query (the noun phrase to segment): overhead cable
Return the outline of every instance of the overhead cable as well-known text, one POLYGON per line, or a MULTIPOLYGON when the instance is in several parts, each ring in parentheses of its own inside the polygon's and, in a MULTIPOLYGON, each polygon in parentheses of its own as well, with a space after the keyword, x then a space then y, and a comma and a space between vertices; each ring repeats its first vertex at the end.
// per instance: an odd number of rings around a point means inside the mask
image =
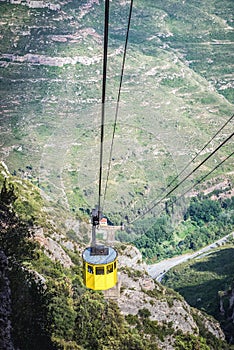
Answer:
POLYGON ((165 190, 169 187, 171 186, 171 184, 175 182, 179 177, 188 167, 191 163, 195 161, 197 157, 201 154, 201 152, 205 150, 206 148, 214 139, 224 128, 233 118, 234 116, 233 114, 225 123, 215 134, 203 147, 192 159, 174 179, 170 182, 165 190))
POLYGON ((234 155, 234 152, 233 152, 223 160, 210 171, 200 179, 198 180, 197 180, 196 184, 195 184, 188 189, 182 194, 177 198, 176 198, 170 203, 168 204, 170 205, 176 202, 183 197, 199 184, 202 182, 211 174, 218 168, 226 161, 234 155))
MULTIPOLYGON (((197 158, 206 148, 215 138, 225 127, 233 118, 234 117, 234 113, 219 129, 213 136, 203 147, 188 163, 179 173, 179 174, 174 177, 166 187, 163 191, 164 192, 177 180, 197 158)), ((158 200, 158 198, 150 202, 149 206, 153 204, 154 202, 158 200)))
POLYGON ((104 41, 103 62, 103 73, 102 94, 102 100, 101 121, 101 133, 100 138, 101 136, 100 145, 100 158, 99 179, 99 184, 98 203, 98 217, 100 221, 101 205, 102 183, 102 175, 103 153, 103 149, 104 133, 105 111, 106 86, 107 70, 107 60, 108 44, 108 40, 109 18, 109 0, 105 0, 105 11, 104 32, 104 41))
POLYGON ((118 116, 120 99, 121 93, 122 84, 126 58, 127 49, 129 34, 131 21, 133 4, 133 0, 131 0, 128 18, 128 24, 126 34, 125 44, 123 58, 121 72, 119 88, 118 93, 116 108, 115 113, 115 117, 113 129, 112 139, 110 151, 109 160, 108 166, 106 183, 105 187, 103 203, 103 208, 104 206, 108 184, 110 172, 112 157, 114 141, 115 133, 117 124, 117 120, 118 116))
MULTIPOLYGON (((234 155, 234 152, 233 152, 223 160, 210 171, 200 179, 198 180, 197 180, 196 184, 195 184, 188 189, 182 194, 177 198, 176 198, 169 203, 169 205, 172 205, 177 202, 193 189, 199 184, 202 182, 211 174, 218 168, 226 161, 234 155)), ((158 215, 159 215, 165 210, 164 208, 160 211, 159 211, 158 215)), ((146 234, 152 226, 143 233, 146 234)))
POLYGON ((230 136, 223 141, 216 149, 212 152, 197 166, 183 179, 175 186, 165 195, 158 201, 152 206, 143 213, 138 217, 129 223, 131 224, 143 217, 149 212, 157 206, 171 194, 183 183, 193 174, 210 158, 222 147, 233 137, 234 133, 234 131, 230 136))

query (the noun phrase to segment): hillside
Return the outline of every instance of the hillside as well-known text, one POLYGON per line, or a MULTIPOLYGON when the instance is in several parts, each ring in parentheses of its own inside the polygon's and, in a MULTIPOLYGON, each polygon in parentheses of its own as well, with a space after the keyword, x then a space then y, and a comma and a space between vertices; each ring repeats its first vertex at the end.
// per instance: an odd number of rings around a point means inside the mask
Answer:
MULTIPOLYGON (((199 248, 233 230, 234 196, 233 158, 229 158, 218 167, 233 151, 233 138, 195 172, 192 171, 225 140, 229 137, 233 129, 234 94, 233 89, 233 21, 234 5, 232 0, 176 1, 135 0, 133 10, 120 104, 109 178, 103 212, 110 224, 119 225, 124 222, 125 231, 110 231, 110 235, 99 232, 98 240, 105 243, 109 237, 119 253, 119 296, 114 300, 101 292, 94 292, 85 288, 82 278, 82 251, 90 241, 90 213, 98 199, 98 190, 102 72, 104 0, 0 0, 0 91, 1 97, 0 124, 0 347, 4 350, 115 350, 230 350, 224 335, 230 342, 230 334, 225 327, 230 325, 228 319, 219 318, 204 304, 205 311, 217 319, 189 305, 180 294, 152 280, 147 273, 146 261, 159 260, 199 248), (169 196, 165 189, 187 164, 186 170, 175 180, 175 186, 191 171, 191 176, 169 196), (230 120, 217 136, 199 153, 203 146, 230 120), (145 211, 163 197, 164 199, 144 216, 145 211), (208 174, 204 181, 199 181, 208 174)), ((110 16, 103 170, 103 190, 106 180, 129 8, 129 0, 110 1, 110 16)), ((227 303, 234 300, 231 290, 223 286, 220 296, 220 303, 224 317, 228 316, 227 303)), ((218 278, 223 279, 222 273, 217 271, 218 278)))
POLYGON ((44 350, 71 349, 88 350, 94 348, 98 350, 111 349, 127 350, 132 349, 147 350, 166 349, 170 350, 179 349, 187 349, 189 344, 202 350, 212 349, 217 350, 228 348, 218 322, 195 309, 191 308, 180 295, 154 281, 146 272, 146 265, 142 261, 142 257, 137 249, 129 245, 117 245, 119 256, 119 271, 120 295, 115 301, 104 296, 102 292, 94 292, 85 288, 82 281, 82 272, 81 253, 83 246, 66 237, 62 231, 54 225, 49 232, 46 223, 51 221, 49 214, 45 214, 45 224, 36 225, 33 218, 35 214, 44 213, 45 205, 41 209, 35 208, 30 219, 25 221, 14 209, 16 201, 20 201, 16 194, 15 185, 21 193, 26 194, 31 185, 24 180, 19 186, 16 178, 8 177, 1 187, 0 206, 0 282, 1 287, 0 298, 0 313, 1 317, 0 342, 1 349, 21 350, 37 349, 44 350))
MULTIPOLYGON (((232 63, 233 59, 231 48, 233 37, 233 1, 189 1, 181 2, 144 0, 134 2, 123 85, 108 188, 104 210, 111 221, 119 224, 123 219, 123 210, 128 221, 133 219, 153 200, 159 197, 168 184, 229 118, 233 113, 232 63)), ((96 0, 68 1, 12 1, 0 1, 1 13, 1 117, 1 159, 5 161, 11 172, 24 178, 28 178, 46 192, 54 202, 80 215, 89 211, 97 203, 96 188, 98 181, 101 85, 103 34, 103 1, 96 0)), ((108 66, 103 178, 105 182, 118 88, 129 5, 127 1, 111 2, 110 11, 109 57, 108 66)), ((230 141, 173 194, 177 196, 229 154, 234 143, 230 141)), ((215 186, 227 180, 233 182, 232 163, 231 158, 207 178, 215 186)), ((196 160, 195 166, 228 136, 232 127, 232 121, 196 160)), ((158 213, 157 206, 152 214, 158 213)), ((209 181, 203 185, 209 187, 209 181)), ((193 168, 192 163, 187 171, 193 168)))
POLYGON ((167 273, 162 281, 163 284, 174 289, 180 293, 190 305, 204 311, 213 316, 220 322, 221 326, 225 333, 229 342, 233 345, 233 298, 234 278, 233 274, 234 268, 234 250, 233 241, 230 241, 229 244, 224 246, 215 248, 212 252, 202 254, 195 259, 191 259, 190 261, 173 268, 167 273))

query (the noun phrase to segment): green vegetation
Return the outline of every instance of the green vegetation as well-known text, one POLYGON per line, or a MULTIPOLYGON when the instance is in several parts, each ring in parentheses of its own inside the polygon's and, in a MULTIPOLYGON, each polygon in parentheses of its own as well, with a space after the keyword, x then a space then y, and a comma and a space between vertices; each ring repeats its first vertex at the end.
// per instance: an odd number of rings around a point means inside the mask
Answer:
POLYGON ((137 333, 128 327, 116 304, 110 301, 106 302, 101 293, 95 293, 85 289, 81 280, 81 271, 79 266, 70 270, 65 269, 59 262, 54 263, 47 257, 43 251, 32 239, 32 225, 18 217, 14 210, 13 205, 17 198, 15 194, 13 185, 7 186, 5 181, 1 190, 0 200, 1 228, 0 240, 1 252, 6 255, 8 262, 6 273, 9 279, 11 288, 12 314, 11 320, 12 324, 14 345, 25 350, 33 349, 97 349, 136 349, 143 350, 152 348, 147 339, 143 339, 137 333))
POLYGON ((173 268, 168 272, 163 280, 163 283, 179 292, 186 300, 189 304, 199 309, 203 310, 207 313, 215 317, 220 323, 226 335, 228 340, 233 332, 233 328, 230 316, 232 312, 232 309, 229 310, 229 302, 234 284, 233 278, 234 262, 234 251, 233 244, 231 241, 230 244, 216 249, 210 253, 201 255, 197 258, 173 268), (224 306, 224 312, 220 312, 221 302, 224 306))
MULTIPOLYGON (((80 255, 75 251, 67 251, 74 264, 72 268, 66 268, 58 261, 53 262, 44 248, 36 243, 33 238, 35 223, 33 216, 28 220, 23 220, 15 210, 15 203, 20 200, 16 193, 23 193, 21 200, 24 200, 26 190, 25 185, 28 181, 24 181, 19 185, 16 178, 12 177, 3 181, 0 196, 0 250, 7 258, 8 264, 5 273, 10 283, 12 312, 11 316, 12 334, 14 345, 25 350, 33 349, 68 350, 115 349, 120 350, 124 349, 153 350, 158 349, 158 339, 163 341, 168 337, 176 337, 179 346, 187 346, 186 339, 200 346, 206 346, 205 339, 210 339, 209 331, 204 338, 197 336, 185 336, 175 332, 172 322, 162 324, 150 319, 150 312, 147 308, 140 309, 137 316, 129 315, 124 318, 115 302, 105 300, 101 292, 95 292, 85 289, 82 280, 82 266, 80 255), (15 190, 14 179, 17 185, 15 190)), ((172 308, 175 299, 182 298, 176 293, 168 289, 163 294, 156 289, 144 292, 152 298, 164 298, 172 308)), ((125 272, 138 282, 142 272, 125 268, 125 272)), ((125 248, 120 246, 120 250, 125 248)), ((163 228, 163 219, 161 223, 163 228)))
POLYGON ((171 214, 165 215, 157 219, 145 219, 135 223, 134 228, 135 233, 140 236, 134 240, 134 244, 141 250, 144 258, 151 259, 157 259, 159 260, 181 254, 193 250, 195 251, 202 247, 211 243, 229 233, 233 230, 234 220, 234 197, 218 200, 211 200, 208 196, 199 197, 190 200, 190 204, 184 216, 184 220, 179 223, 173 223, 171 214))
POLYGON ((51 344, 48 334, 48 325, 44 307, 46 300, 44 299, 43 286, 40 279, 36 283, 34 272, 24 267, 36 258, 37 245, 31 239, 32 233, 30 224, 19 219, 15 213, 13 207, 16 197, 13 186, 7 190, 5 182, 1 190, 0 201, 1 222, 0 223, 0 243, 1 251, 7 258, 8 263, 7 270, 7 275, 10 281, 11 289, 12 319, 11 319, 13 331, 13 335, 14 343, 22 348, 27 349, 33 348, 38 349, 40 339, 42 345, 48 348, 51 344))
POLYGON ((207 344, 205 339, 201 337, 199 337, 199 338, 192 335, 178 335, 176 338, 175 345, 175 349, 178 350, 191 350, 196 349, 205 350, 209 350, 210 348, 207 344))
POLYGON ((195 308, 194 310, 193 308, 192 313, 193 317, 196 322, 199 329, 199 333, 201 336, 201 337, 205 338, 210 347, 215 350, 233 350, 234 348, 230 343, 228 344, 220 339, 217 339, 212 333, 208 332, 205 326, 204 325, 204 317, 207 317, 207 314, 204 313, 204 315, 201 311, 200 315, 195 308))
POLYGON ((123 349, 127 350, 132 349, 146 350, 157 349, 157 345, 155 343, 151 344, 149 340, 144 339, 137 331, 128 327, 124 320, 124 318, 120 313, 115 303, 111 301, 105 302, 100 294, 96 293, 91 294, 87 292, 80 297, 78 301, 77 309, 76 332, 76 337, 77 343, 81 344, 86 349, 123 349))

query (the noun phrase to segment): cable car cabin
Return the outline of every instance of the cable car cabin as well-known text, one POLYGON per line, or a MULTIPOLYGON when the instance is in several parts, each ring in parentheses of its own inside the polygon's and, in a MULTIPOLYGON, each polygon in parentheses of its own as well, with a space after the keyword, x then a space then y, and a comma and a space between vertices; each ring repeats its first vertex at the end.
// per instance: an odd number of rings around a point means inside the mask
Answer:
POLYGON ((115 286, 117 282, 117 251, 111 247, 108 247, 99 245, 95 245, 85 249, 82 256, 83 260, 83 273, 84 283, 86 287, 95 290, 106 290, 111 288, 115 286))

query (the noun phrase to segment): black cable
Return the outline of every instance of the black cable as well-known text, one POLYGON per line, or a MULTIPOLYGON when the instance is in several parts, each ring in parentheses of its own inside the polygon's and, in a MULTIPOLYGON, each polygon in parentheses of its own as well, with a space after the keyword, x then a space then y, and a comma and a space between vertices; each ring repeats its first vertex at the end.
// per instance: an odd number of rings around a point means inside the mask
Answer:
POLYGON ((109 160, 108 167, 106 183, 105 187, 103 203, 103 208, 104 206, 109 179, 112 157, 114 140, 117 123, 118 114, 119 110, 119 106, 121 91, 123 79, 124 70, 126 58, 127 49, 130 27, 132 12, 133 4, 133 0, 131 0, 128 18, 128 24, 126 34, 125 44, 123 58, 122 64, 120 81, 118 93, 117 102, 116 107, 114 124, 113 129, 112 140, 111 144, 109 160))
POLYGON ((158 205, 171 194, 186 180, 187 180, 189 176, 191 176, 195 172, 212 156, 233 137, 234 133, 234 132, 226 139, 212 152, 196 167, 182 180, 175 186, 165 195, 150 208, 148 209, 138 217, 129 223, 131 224, 143 217, 149 212, 153 209, 158 205))
POLYGON ((222 161, 217 165, 210 171, 199 180, 197 180, 196 184, 195 184, 192 186, 181 195, 177 198, 176 198, 170 203, 169 204, 169 205, 173 204, 183 197, 194 188, 203 181, 212 173, 219 167, 227 160, 233 156, 234 154, 234 152, 233 152, 222 161))
MULTIPOLYGON (((177 198, 175 198, 171 203, 170 201, 169 205, 172 205, 178 201, 188 193, 199 184, 203 181, 212 173, 226 161, 234 155, 234 152, 233 152, 222 161, 217 165, 210 171, 199 180, 198 179, 197 183, 192 186, 177 198)), ((159 215, 165 210, 164 208, 160 211, 159 211, 158 215, 159 215)), ((152 226, 143 233, 146 234, 152 226)))
POLYGON ((178 178, 188 167, 191 163, 195 161, 195 160, 201 153, 214 139, 227 124, 231 121, 234 116, 233 114, 228 120, 215 134, 203 147, 192 159, 184 168, 169 184, 166 188, 165 190, 171 186, 178 178))
POLYGON ((101 123, 101 130, 100 151, 100 160, 99 181, 99 185, 98 206, 98 217, 100 221, 101 206, 101 202, 102 182, 102 175, 103 153, 103 149, 104 131, 105 109, 106 86, 107 70, 107 60, 108 44, 108 40, 109 18, 109 0, 105 0, 105 12, 104 33, 104 42, 103 63, 103 73, 102 94, 102 102, 101 123))
MULTIPOLYGON (((225 123, 215 134, 203 147, 189 162, 179 173, 179 174, 174 177, 166 187, 163 191, 164 193, 185 171, 196 159, 201 153, 214 139, 224 128, 233 118, 234 117, 234 113, 225 123)), ((149 206, 153 204, 159 198, 157 198, 150 202, 149 206)))
MULTIPOLYGON (((199 184, 203 181, 212 173, 219 167, 227 160, 233 156, 234 152, 233 152, 222 161, 217 165, 210 171, 199 180, 197 180, 196 184, 195 184, 192 186, 177 198, 176 198, 168 205, 171 205, 177 202, 178 201, 188 193, 199 184)), ((164 210, 164 209, 159 212, 160 215, 164 210)))

